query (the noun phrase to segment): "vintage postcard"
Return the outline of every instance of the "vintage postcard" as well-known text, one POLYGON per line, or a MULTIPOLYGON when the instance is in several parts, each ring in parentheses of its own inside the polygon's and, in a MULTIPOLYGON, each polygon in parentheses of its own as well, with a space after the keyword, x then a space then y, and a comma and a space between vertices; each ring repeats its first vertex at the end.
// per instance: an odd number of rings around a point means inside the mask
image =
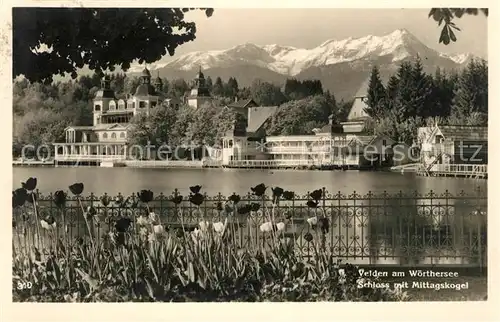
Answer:
MULTIPOLYGON (((112 1, 106 4, 22 5, 9 7, 12 75, 6 80, 12 107, 12 247, 11 303, 289 302, 382 302, 461 302, 455 310, 443 303, 451 316, 470 302, 489 303, 488 193, 489 155, 489 84, 488 25, 491 8, 424 7, 420 8, 319 7, 303 8, 243 8, 212 5, 197 6, 121 5, 112 1)), ((322 318, 334 319, 332 306, 324 309, 322 318)))

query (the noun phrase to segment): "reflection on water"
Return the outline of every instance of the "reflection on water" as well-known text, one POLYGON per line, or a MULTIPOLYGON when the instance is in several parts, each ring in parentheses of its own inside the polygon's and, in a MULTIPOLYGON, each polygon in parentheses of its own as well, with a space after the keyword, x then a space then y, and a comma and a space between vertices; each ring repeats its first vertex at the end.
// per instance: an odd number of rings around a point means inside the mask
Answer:
MULTIPOLYGON (((296 249, 306 255, 313 250, 303 237, 305 233, 311 230, 305 219, 324 212, 330 222, 330 230, 325 236, 325 246, 335 255, 357 264, 442 265, 446 264, 479 265, 486 263, 486 181, 451 178, 429 178, 395 173, 344 171, 280 171, 197 169, 188 170, 72 168, 14 168, 14 187, 19 187, 19 182, 31 176, 38 177, 38 187, 43 195, 66 187, 75 182, 84 182, 86 193, 117 195, 118 191, 128 195, 143 189, 151 189, 157 195, 162 192, 169 196, 176 187, 182 195, 186 196, 190 185, 200 184, 208 195, 213 196, 220 191, 222 200, 234 192, 241 195, 243 205, 250 187, 262 182, 269 186, 278 186, 295 192, 301 200, 294 201, 288 210, 293 212, 293 221, 288 223, 286 233, 294 233, 296 249), (328 192, 320 211, 305 207, 307 191, 325 187, 328 192), (480 186, 480 199, 475 191, 480 186), (459 194, 463 189, 468 197, 459 194)), ((251 214, 251 216, 236 216, 232 220, 238 222, 241 226, 237 233, 242 243, 250 239, 257 243, 261 236, 258 226, 268 219, 251 214)), ((180 216, 172 203, 165 198, 152 204, 152 210, 161 215, 163 222, 172 224, 179 221, 180 216)), ((81 219, 81 210, 77 207, 69 208, 69 217, 74 219, 71 235, 86 235, 86 229, 81 219)), ((201 216, 195 212, 200 211, 184 200, 182 219, 193 224, 200 221, 201 216)), ((204 217, 221 216, 215 208, 216 200, 211 200, 200 207, 204 217)), ((31 238, 19 226, 12 242, 24 244, 23 238, 31 238)), ((99 234, 103 235, 108 230, 107 225, 100 223, 99 234)), ((96 207, 102 207, 97 199, 92 203, 96 207)), ((53 206, 47 205, 45 211, 51 211, 53 206)))

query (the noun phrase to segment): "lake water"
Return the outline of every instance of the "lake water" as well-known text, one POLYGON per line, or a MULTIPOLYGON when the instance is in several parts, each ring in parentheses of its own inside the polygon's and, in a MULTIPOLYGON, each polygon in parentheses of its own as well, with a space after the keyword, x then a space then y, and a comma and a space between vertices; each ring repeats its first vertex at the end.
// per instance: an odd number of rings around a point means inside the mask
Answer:
POLYGON ((177 188, 183 194, 187 193, 190 186, 199 184, 203 186, 203 191, 210 195, 215 195, 219 192, 225 195, 235 192, 239 194, 245 194, 249 192, 250 188, 260 183, 264 183, 268 186, 279 186, 286 190, 290 190, 301 194, 324 187, 331 193, 340 191, 345 194, 349 194, 354 191, 363 194, 369 191, 376 192, 386 191, 392 193, 400 191, 408 192, 417 191, 423 194, 428 193, 431 189, 439 193, 449 190, 453 194, 461 191, 470 192, 479 186, 482 191, 486 191, 488 181, 462 178, 422 177, 409 173, 404 174, 387 172, 343 171, 253 170, 229 169, 151 169, 129 168, 73 167, 62 168, 39 167, 14 167, 13 172, 13 188, 20 188, 20 182, 25 180, 29 177, 36 177, 38 181, 38 189, 44 194, 60 190, 68 190, 68 186, 76 182, 85 183, 85 193, 106 194, 115 195, 119 192, 128 195, 144 189, 149 189, 156 193, 162 192, 168 194, 177 188))

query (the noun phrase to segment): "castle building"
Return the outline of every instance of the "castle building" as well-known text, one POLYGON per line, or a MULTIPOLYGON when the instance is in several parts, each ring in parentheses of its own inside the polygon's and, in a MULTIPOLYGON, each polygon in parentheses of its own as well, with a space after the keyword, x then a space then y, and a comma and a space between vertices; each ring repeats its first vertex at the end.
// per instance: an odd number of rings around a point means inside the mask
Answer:
POLYGON ((192 83, 192 87, 190 92, 186 98, 186 101, 188 105, 194 108, 198 108, 206 103, 211 104, 212 102, 212 98, 203 73, 200 68, 198 73, 196 77, 192 83))
POLYGON ((111 88, 109 76, 105 76, 101 83, 101 87, 97 92, 93 101, 93 126, 68 126, 65 130, 65 143, 54 142, 56 164, 72 163, 77 162, 99 164, 107 160, 124 160, 127 156, 127 131, 131 125, 130 122, 133 117, 141 113, 148 114, 161 104, 170 104, 177 108, 181 105, 179 100, 171 98, 166 98, 162 91, 162 81, 159 75, 153 81, 149 70, 145 67, 140 76, 140 83, 133 94, 129 94, 125 99, 117 99, 114 92, 111 88))

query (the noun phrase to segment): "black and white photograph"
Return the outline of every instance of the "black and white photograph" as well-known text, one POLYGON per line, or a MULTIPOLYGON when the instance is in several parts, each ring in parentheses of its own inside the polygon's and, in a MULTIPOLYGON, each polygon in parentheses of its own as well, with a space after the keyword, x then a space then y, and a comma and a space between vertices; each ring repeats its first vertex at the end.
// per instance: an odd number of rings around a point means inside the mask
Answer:
POLYGON ((12 7, 12 78, 12 303, 203 302, 488 302, 488 8, 274 8, 90 7, 74 5, 62 7, 12 7))

